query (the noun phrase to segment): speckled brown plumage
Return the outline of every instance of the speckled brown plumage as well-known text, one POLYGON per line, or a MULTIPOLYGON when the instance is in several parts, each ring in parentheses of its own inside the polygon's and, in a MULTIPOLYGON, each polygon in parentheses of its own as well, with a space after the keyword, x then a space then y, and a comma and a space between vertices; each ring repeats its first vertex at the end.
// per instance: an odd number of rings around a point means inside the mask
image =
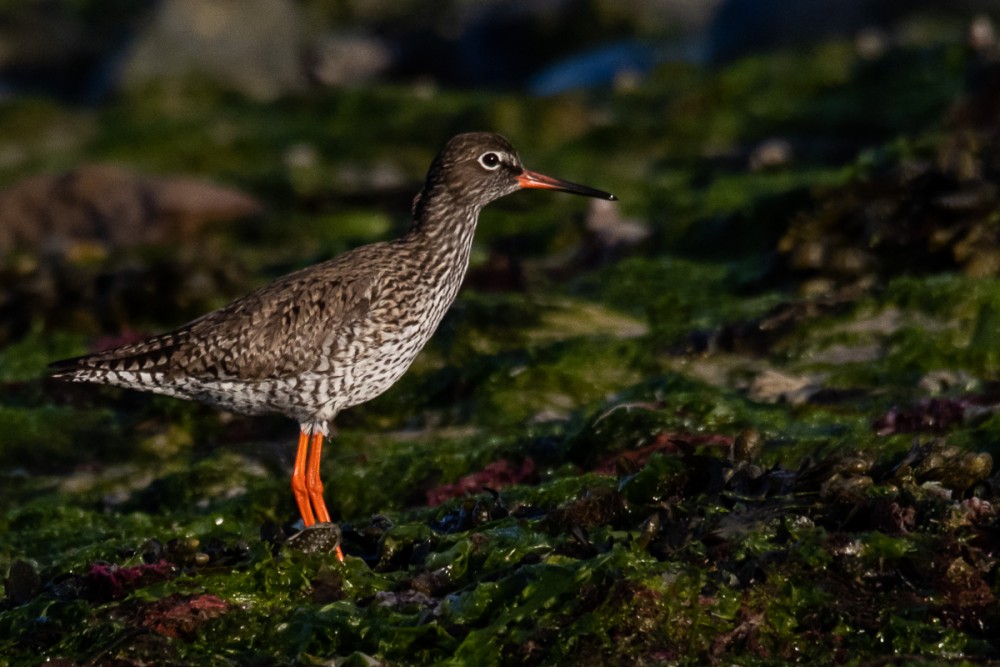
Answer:
POLYGON ((302 428, 293 485, 306 526, 317 518, 328 521, 318 470, 320 443, 340 410, 372 399, 390 387, 403 374, 431 336, 458 292, 466 270, 479 211, 488 203, 521 188, 547 188, 613 200, 612 195, 524 170, 511 144, 495 133, 468 133, 453 137, 432 163, 423 189, 414 202, 412 228, 398 240, 364 246, 287 276, 174 331, 134 344, 53 364, 53 377, 74 381, 109 384, 201 401, 225 409, 248 414, 279 413, 297 420, 302 428))

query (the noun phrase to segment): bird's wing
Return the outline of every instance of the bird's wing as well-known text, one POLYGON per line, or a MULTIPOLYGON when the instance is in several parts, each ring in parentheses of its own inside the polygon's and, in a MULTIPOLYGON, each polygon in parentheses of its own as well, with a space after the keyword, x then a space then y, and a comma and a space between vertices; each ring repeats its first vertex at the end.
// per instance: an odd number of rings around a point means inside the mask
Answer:
POLYGON ((177 368, 178 372, 199 376, 241 379, 270 379, 295 375, 316 366, 320 352, 333 353, 338 333, 351 328, 366 318, 377 295, 377 273, 329 276, 320 270, 294 280, 283 280, 234 303, 217 317, 208 316, 192 324, 189 344, 184 346, 187 353, 186 368, 177 368))
POLYGON ((80 369, 103 369, 119 371, 139 371, 215 379, 254 380, 287 377, 315 367, 319 362, 317 351, 325 348, 329 354, 337 344, 337 333, 350 329, 367 317, 379 291, 379 272, 372 270, 343 271, 341 265, 326 263, 289 275, 236 301, 221 309, 207 314, 174 331, 123 347, 53 364, 54 376, 69 376, 80 369))

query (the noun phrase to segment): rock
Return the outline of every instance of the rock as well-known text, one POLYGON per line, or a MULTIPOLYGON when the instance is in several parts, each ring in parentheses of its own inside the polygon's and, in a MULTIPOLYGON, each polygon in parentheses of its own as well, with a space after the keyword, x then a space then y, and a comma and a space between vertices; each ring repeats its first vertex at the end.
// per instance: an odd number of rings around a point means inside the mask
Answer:
POLYGON ((784 402, 791 405, 800 405, 805 403, 823 387, 820 383, 821 376, 795 376, 770 369, 766 369, 753 379, 748 394, 750 399, 757 402, 770 403, 784 402))
POLYGON ((780 268, 801 276, 821 277, 835 284, 846 284, 852 281, 880 279, 906 272, 912 274, 959 270, 970 276, 985 277, 1000 275, 1000 232, 988 217, 1000 201, 1000 192, 993 183, 1000 170, 991 157, 1000 142, 1000 133, 978 131, 974 133, 959 131, 942 140, 939 164, 927 162, 882 166, 846 184, 818 191, 815 202, 792 216, 787 231, 777 244, 780 268))
MULTIPOLYGON (((541 262, 542 269, 555 279, 564 280, 580 272, 614 262, 640 251, 654 234, 650 226, 636 218, 629 218, 622 215, 620 207, 611 202, 594 200, 590 205, 583 223, 582 240, 578 247, 567 254, 546 259, 541 262)), ((520 262, 516 256, 508 253, 507 260, 518 272, 518 284, 523 283, 523 278, 520 274, 520 262)))
POLYGON ((586 234, 595 252, 606 255, 622 256, 645 242, 653 235, 650 226, 636 218, 627 218, 622 215, 620 206, 608 201, 593 200, 590 204, 585 221, 586 234))
POLYGON ((313 62, 310 73, 313 79, 326 86, 351 86, 369 82, 386 73, 393 62, 392 50, 389 44, 377 38, 360 35, 331 34, 319 40, 312 52, 313 62))
POLYGON ((241 92, 256 100, 267 101, 304 88, 306 84, 303 62, 308 46, 304 32, 304 23, 297 4, 289 0, 162 0, 145 30, 141 31, 123 61, 121 85, 127 88, 136 88, 152 80, 199 75, 241 92))
POLYGON ((794 150, 791 142, 784 138, 774 137, 763 141, 753 149, 749 157, 749 170, 754 171, 760 171, 776 169, 789 166, 793 159, 794 150))
POLYGON ((284 543, 289 547, 300 552, 310 554, 332 554, 341 542, 342 533, 339 525, 330 523, 319 523, 305 528, 292 536, 284 543))
POLYGON ((627 41, 604 46, 562 59, 531 78, 528 91, 537 96, 551 96, 573 90, 605 86, 625 90, 635 87, 635 83, 649 73, 661 58, 652 46, 636 41, 627 41))
POLYGON ((61 254, 83 246, 116 247, 158 242, 191 240, 205 224, 260 216, 263 212, 263 205, 252 197, 236 190, 190 178, 144 176, 114 165, 92 163, 66 173, 37 175, 18 182, 0 194, 0 252, 43 250, 61 254))
POLYGON ((9 573, 4 582, 5 592, 5 599, 15 604, 22 604, 29 601, 41 590, 42 582, 39 572, 33 564, 24 560, 16 560, 9 566, 9 573))

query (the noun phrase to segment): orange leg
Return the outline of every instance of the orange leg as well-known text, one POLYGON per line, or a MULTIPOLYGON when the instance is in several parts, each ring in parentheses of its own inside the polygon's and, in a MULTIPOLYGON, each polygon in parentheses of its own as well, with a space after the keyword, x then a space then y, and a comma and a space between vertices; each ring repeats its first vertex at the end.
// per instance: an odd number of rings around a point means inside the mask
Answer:
MULTIPOLYGON (((305 489, 308 494, 308 498, 319 522, 330 523, 330 518, 323 495, 324 488, 320 475, 320 467, 323 439, 322 433, 314 433, 311 438, 310 448, 307 467, 304 475, 305 489)), ((340 562, 344 560, 339 544, 335 549, 335 555, 340 562)))
POLYGON ((300 433, 297 453, 292 478, 292 488, 304 525, 308 527, 314 524, 315 520, 309 498, 306 471, 306 464, 309 440, 309 436, 304 430, 300 433))
POLYGON ((305 476, 306 489, 318 522, 330 522, 330 517, 323 496, 324 487, 320 477, 320 463, 322 450, 323 436, 319 433, 314 433, 311 439, 308 464, 305 476))

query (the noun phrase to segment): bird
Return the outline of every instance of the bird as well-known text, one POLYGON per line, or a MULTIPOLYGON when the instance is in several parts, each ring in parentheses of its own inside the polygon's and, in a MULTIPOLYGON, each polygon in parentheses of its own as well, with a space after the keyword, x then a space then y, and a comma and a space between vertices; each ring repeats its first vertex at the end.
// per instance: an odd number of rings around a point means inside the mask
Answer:
MULTIPOLYGON (((616 202, 614 194, 526 170, 509 140, 492 132, 469 132, 452 137, 432 161, 422 189, 413 202, 409 229, 397 239, 368 244, 292 273, 169 332, 126 345, 49 364, 51 376, 59 380, 105 384, 203 402, 220 409, 245 414, 280 414, 297 421, 300 427, 291 485, 304 528, 331 521, 320 473, 322 446, 338 413, 382 394, 405 373, 437 328, 458 293, 467 269, 480 210, 486 205, 520 189, 548 189, 616 202)), ((338 560, 344 559, 339 545, 335 549, 338 560)))

